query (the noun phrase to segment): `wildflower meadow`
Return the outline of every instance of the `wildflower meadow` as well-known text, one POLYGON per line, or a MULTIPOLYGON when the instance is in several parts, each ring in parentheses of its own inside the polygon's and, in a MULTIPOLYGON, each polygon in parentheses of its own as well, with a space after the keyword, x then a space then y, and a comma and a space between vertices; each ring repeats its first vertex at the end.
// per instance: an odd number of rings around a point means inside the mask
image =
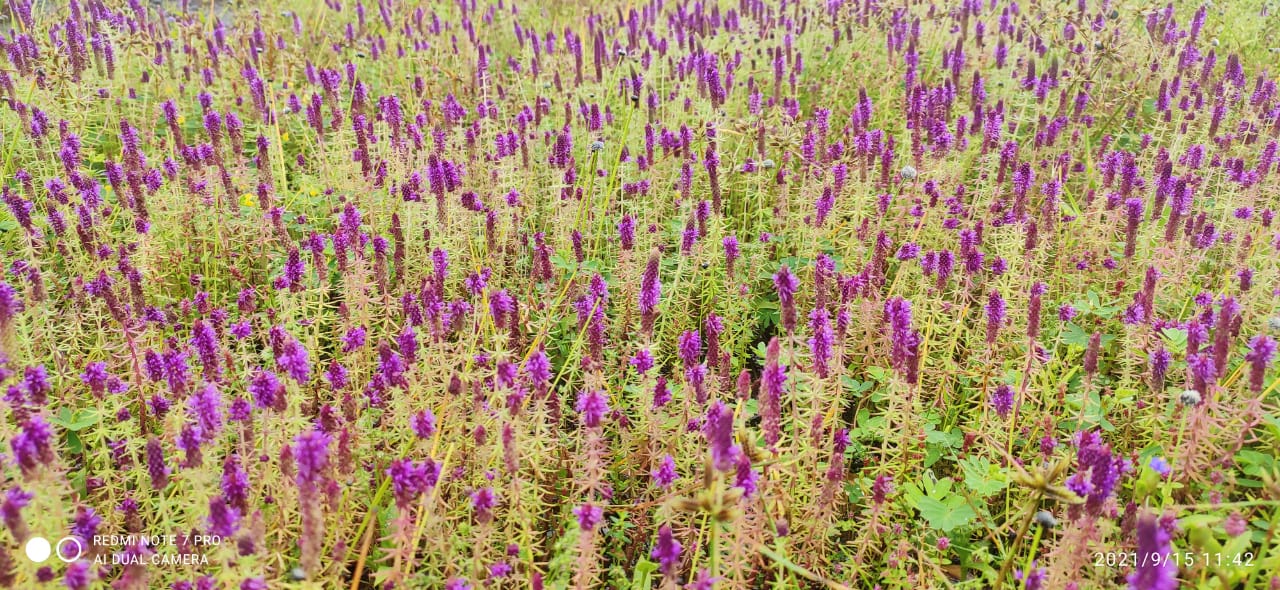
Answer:
POLYGON ((0 14, 0 588, 85 590, 446 589, 1280 589, 1280 92, 1280 6, 1269 0, 549 0, 6 0, 0 14))

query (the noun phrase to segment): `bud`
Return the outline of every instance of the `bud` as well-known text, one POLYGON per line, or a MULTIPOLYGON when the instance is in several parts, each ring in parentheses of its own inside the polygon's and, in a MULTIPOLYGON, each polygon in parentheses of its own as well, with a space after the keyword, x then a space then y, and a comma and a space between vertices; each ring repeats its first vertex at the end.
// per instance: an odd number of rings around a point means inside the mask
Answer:
POLYGON ((1058 523, 1057 519, 1052 514, 1052 513, 1046 510, 1041 510, 1036 513, 1034 519, 1038 525, 1045 529, 1051 529, 1056 527, 1058 523))

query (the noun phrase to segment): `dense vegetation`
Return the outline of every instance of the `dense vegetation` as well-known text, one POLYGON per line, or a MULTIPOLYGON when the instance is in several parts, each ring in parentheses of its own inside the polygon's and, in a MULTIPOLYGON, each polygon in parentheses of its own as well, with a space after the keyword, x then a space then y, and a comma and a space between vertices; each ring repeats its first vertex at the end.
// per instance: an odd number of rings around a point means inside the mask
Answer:
POLYGON ((1280 327, 1280 113, 1275 5, 1251 1, 1209 3, 809 0, 594 2, 270 0, 242 5, 8 0, 0 82, 4 206, 0 212, 0 440, 0 586, 16 588, 737 588, 1280 588, 1280 393, 1274 360, 1280 327), (28 540, 72 537, 86 548, 78 560, 27 560, 28 540))

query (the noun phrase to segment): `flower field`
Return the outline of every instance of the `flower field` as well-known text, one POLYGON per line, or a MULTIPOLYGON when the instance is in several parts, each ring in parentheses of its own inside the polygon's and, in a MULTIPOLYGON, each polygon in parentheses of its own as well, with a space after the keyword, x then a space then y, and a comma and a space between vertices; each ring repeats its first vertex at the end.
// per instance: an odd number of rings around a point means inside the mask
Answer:
POLYGON ((995 0, 300 1, 7 0, 0 12, 0 185, 0 587, 20 589, 840 589, 1280 589, 1280 92, 1280 7, 1271 1, 995 0))

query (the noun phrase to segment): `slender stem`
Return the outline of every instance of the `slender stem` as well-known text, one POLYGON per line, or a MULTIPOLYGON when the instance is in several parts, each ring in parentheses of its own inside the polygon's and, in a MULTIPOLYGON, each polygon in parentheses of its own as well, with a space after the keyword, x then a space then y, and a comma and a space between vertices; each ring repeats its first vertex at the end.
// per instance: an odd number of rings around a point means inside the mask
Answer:
POLYGON ((772 560, 781 567, 794 574, 811 581, 816 582, 834 590, 849 590, 847 586, 831 580, 826 579, 793 562, 783 554, 768 547, 758 542, 750 541, 754 548, 759 552, 772 560))
MULTIPOLYGON (((1043 527, 1036 527, 1031 546, 1026 559, 1023 572, 1030 572, 1034 562, 1037 549, 1043 533, 1043 527)), ((1024 575, 1029 575, 1028 573, 1024 573, 1024 575)))
MULTIPOLYGON (((1170 488, 1173 478, 1172 470, 1167 477, 1163 477, 1163 481, 1161 487, 1161 508, 1165 507, 1172 501, 1172 491, 1170 488)), ((1179 420, 1179 427, 1172 447, 1169 452, 1171 458, 1181 444, 1186 422, 1184 409, 1183 413, 1183 419, 1179 420)), ((1175 458, 1175 465, 1181 462, 1175 458)), ((1171 470, 1175 467, 1171 466, 1171 470)))
POLYGON ((1017 533, 1008 549, 1007 555, 997 576, 994 586, 994 590, 1000 590, 1016 556, 1016 548, 1018 542, 1027 531, 1035 514, 1034 509, 1036 502, 1030 504, 1031 510, 1027 510, 1026 515, 1021 522, 1017 533))
MULTIPOLYGON (((407 578, 414 565, 413 556, 417 553, 417 548, 427 525, 427 521, 430 516, 429 511, 430 507, 435 501, 440 485, 434 485, 430 492, 422 497, 420 512, 411 547, 409 549, 409 556, 401 576, 407 578)), ((455 447, 451 444, 439 468, 440 473, 445 472, 455 447)), ((439 433, 436 434, 434 446, 439 444, 439 433)))
MULTIPOLYGON (((719 535, 720 523, 713 514, 709 520, 709 555, 708 560, 710 575, 713 579, 718 577, 719 567, 719 535)), ((712 497, 719 498, 721 491, 721 477, 717 474, 713 481, 712 497)))
MULTIPOLYGON (((704 514, 702 525, 699 529, 697 541, 695 547, 700 547, 701 545, 703 534, 708 530, 707 526, 710 521, 710 514, 704 514)), ((697 569, 701 555, 699 552, 695 552, 693 558, 691 566, 693 570, 697 569)))
POLYGON ((709 563, 710 575, 713 579, 718 577, 719 563, 718 555, 719 551, 718 543, 719 539, 719 522, 713 518, 710 523, 709 544, 709 563))
MULTIPOLYGON (((1256 556, 1259 565, 1262 565, 1264 561, 1268 559, 1277 531, 1280 527, 1280 508, 1273 510, 1266 536, 1262 549, 1256 556)), ((1243 587, 1248 588, 1260 587, 1254 585, 1255 577, 1266 568, 1260 567, 1254 567, 1250 573, 1249 578, 1243 587)))
MULTIPOLYGON (((357 590, 359 585, 368 553, 374 527, 368 526, 364 532, 359 557, 352 575, 350 586, 351 590, 357 590)), ((374 514, 372 505, 369 512, 370 517, 374 514)))

